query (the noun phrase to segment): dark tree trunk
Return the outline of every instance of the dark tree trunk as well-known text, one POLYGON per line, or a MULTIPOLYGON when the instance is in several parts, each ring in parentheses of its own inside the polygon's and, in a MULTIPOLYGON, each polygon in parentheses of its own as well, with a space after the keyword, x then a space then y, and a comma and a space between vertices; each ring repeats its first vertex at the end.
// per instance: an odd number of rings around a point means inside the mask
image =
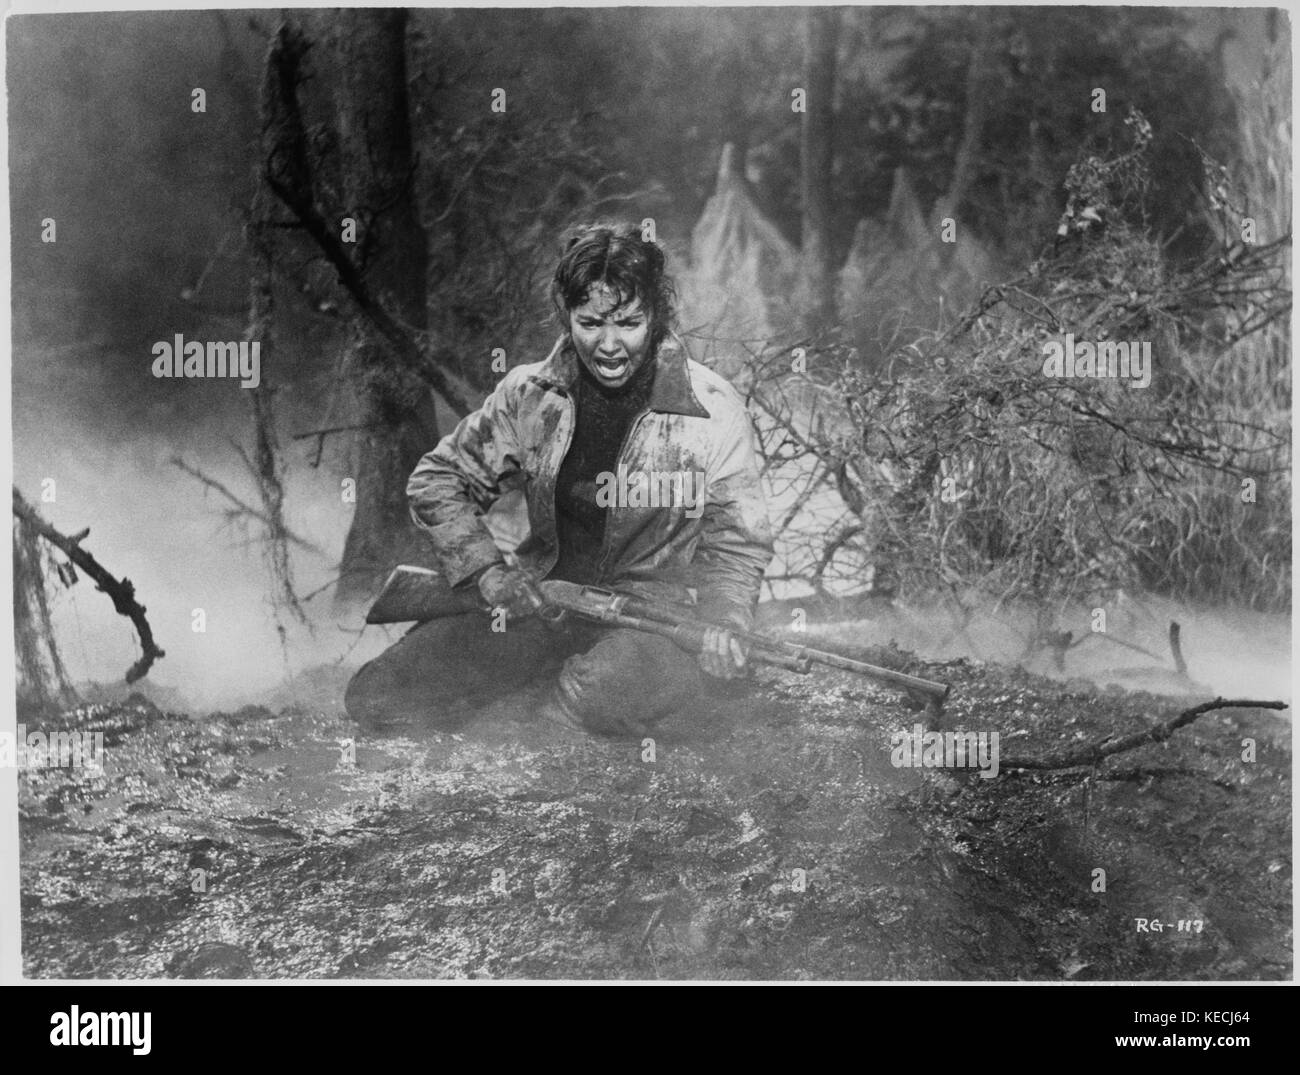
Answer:
MULTIPOLYGON (((978 177, 979 158, 982 150, 984 130, 988 117, 990 95, 986 90, 992 74, 994 41, 993 22, 985 11, 975 14, 975 37, 966 76, 965 109, 961 139, 955 155, 952 177, 947 192, 937 200, 931 215, 931 240, 939 235, 944 217, 954 219, 972 185, 978 177)), ((941 244, 941 253, 945 261, 950 261, 955 244, 941 244)), ((961 231, 959 226, 956 241, 961 242, 961 231)))
POLYGON ((808 327, 813 330, 829 325, 835 319, 835 283, 833 270, 832 231, 833 103, 836 80, 836 64, 840 19, 838 10, 808 9, 805 18, 804 86, 807 96, 802 122, 801 160, 802 226, 801 244, 808 327))
MULTIPOLYGON (((427 237, 417 212, 406 71, 406 11, 350 9, 338 13, 336 47, 341 73, 336 105, 348 214, 357 220, 357 243, 351 250, 367 288, 399 322, 419 333, 427 329, 427 237)), ((411 523, 405 493, 406 482, 417 461, 438 439, 430 391, 371 324, 359 321, 352 371, 361 399, 363 431, 357 459, 355 514, 346 540, 337 597, 345 605, 370 598, 389 570, 399 561, 426 559, 424 537, 411 523)))

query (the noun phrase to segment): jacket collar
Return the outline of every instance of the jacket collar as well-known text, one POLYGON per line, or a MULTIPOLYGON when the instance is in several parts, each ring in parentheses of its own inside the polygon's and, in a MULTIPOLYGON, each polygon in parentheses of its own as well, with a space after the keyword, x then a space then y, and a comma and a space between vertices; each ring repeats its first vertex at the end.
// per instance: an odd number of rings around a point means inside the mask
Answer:
MULTIPOLYGON (((650 410, 703 418, 711 417, 694 394, 687 365, 688 353, 680 338, 671 333, 660 343, 655 360, 656 364, 655 377, 648 404, 650 410)), ((566 334, 557 341, 547 359, 542 362, 533 379, 543 387, 559 389, 566 394, 571 394, 580 375, 579 360, 566 334)))

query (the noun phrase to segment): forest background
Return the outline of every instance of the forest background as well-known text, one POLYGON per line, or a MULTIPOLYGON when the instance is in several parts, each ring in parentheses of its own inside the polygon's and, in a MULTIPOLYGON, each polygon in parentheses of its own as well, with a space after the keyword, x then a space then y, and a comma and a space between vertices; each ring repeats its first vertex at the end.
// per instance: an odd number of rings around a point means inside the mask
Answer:
MULTIPOLYGON (((15 487, 50 522, 133 582, 166 655, 145 684, 182 708, 248 701, 318 663, 353 665, 388 641, 360 627, 359 609, 391 564, 420 556, 401 501, 405 472, 510 365, 543 357, 554 337, 543 289, 565 227, 594 217, 651 221, 678 274, 687 344, 746 391, 764 449, 781 544, 768 595, 826 608, 852 593, 909 606, 934 627, 929 646, 985 657, 1050 650, 1086 609, 1153 597, 1230 618, 1273 640, 1290 612, 1290 30, 1280 11, 1064 8, 300 11, 284 26, 269 10, 21 17, 8 21, 15 487), (1065 333, 1152 341, 1156 368, 1150 390, 1042 378, 1042 342, 1065 333), (151 346, 180 334, 187 339, 263 341, 262 386, 153 378, 151 346), (342 241, 344 219, 358 222, 358 242, 342 241)), ((126 623, 86 584, 63 586, 56 556, 16 524, 20 685, 39 696, 117 679, 140 654, 126 623)))

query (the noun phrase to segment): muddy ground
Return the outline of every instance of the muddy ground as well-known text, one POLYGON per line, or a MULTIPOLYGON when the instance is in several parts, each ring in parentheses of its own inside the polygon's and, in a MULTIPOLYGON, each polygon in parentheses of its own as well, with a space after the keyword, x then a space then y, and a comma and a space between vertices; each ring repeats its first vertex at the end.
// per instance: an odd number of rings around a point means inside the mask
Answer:
MULTIPOLYGON (((921 719, 893 693, 836 672, 810 677, 762 671, 755 682, 715 695, 656 734, 652 762, 640 743, 585 739, 530 721, 527 707, 501 703, 455 733, 359 739, 337 705, 254 708, 199 718, 161 711, 146 701, 84 707, 27 727, 73 725, 106 733, 104 770, 35 769, 20 776, 23 965, 28 978, 424 978, 1010 980, 1254 980, 1292 977, 1290 714, 1245 709, 1210 713, 1163 743, 1109 759, 1099 775, 1128 771, 1128 779, 1082 781, 1083 774, 957 779, 940 772, 892 767, 889 737, 921 719), (1202 921, 1200 931, 1139 932, 1136 919, 1202 921), (1241 761, 1243 738, 1257 740, 1257 761, 1241 761), (1105 892, 1093 891, 1097 868, 1106 870, 1105 892)), ((954 684, 944 726, 1000 732, 1002 754, 1036 754, 1167 720, 1192 701, 1054 682, 1013 670, 958 662, 910 667, 954 684)))

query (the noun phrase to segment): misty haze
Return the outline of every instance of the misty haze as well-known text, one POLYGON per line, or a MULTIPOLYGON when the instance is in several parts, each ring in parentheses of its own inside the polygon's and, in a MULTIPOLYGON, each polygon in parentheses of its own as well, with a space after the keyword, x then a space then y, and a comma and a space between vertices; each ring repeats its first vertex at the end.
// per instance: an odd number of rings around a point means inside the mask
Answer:
MULTIPOLYGON (((1291 26, 1273 9, 927 8, 268 10, 12 16, 8 23, 16 721, 8 728, 103 735, 104 768, 29 764, 20 775, 24 974, 29 977, 1282 980, 1291 977, 1291 26), (679 462, 753 448, 754 488, 731 472, 600 467, 595 504, 681 569, 681 593, 715 611, 709 589, 771 531, 743 674, 722 676, 694 637, 704 686, 650 723, 539 718, 549 673, 456 700, 454 718, 389 722, 346 703, 413 621, 366 623, 367 612, 398 565, 453 576, 416 469, 519 368, 574 354, 578 378, 651 370, 679 462), (580 317, 601 293, 556 306, 552 281, 583 225, 627 225, 630 244, 662 250, 677 302, 672 332, 588 356, 580 317), (1135 932, 1134 919, 1202 920, 1206 929, 1176 942, 1135 932), (663 396, 670 362, 712 425, 663 396)), ((510 570, 529 564, 537 481, 564 481, 548 424, 507 475, 467 470, 464 498, 481 514, 510 570)))

